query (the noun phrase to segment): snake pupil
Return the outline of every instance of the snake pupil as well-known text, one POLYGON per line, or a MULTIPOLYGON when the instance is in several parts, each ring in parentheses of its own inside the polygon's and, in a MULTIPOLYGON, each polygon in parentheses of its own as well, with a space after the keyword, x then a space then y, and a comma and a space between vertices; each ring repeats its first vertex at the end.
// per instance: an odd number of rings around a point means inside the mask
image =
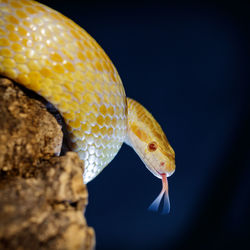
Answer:
POLYGON ((156 142, 152 142, 148 144, 148 148, 150 152, 152 152, 156 150, 157 148, 157 143, 156 142))

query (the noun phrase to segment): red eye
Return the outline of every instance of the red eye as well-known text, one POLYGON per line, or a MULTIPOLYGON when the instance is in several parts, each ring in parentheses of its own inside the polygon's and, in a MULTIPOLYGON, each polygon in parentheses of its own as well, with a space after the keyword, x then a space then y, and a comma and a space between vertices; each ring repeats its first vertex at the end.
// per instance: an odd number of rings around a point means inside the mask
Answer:
POLYGON ((151 152, 155 151, 157 148, 157 143, 156 142, 152 142, 148 144, 148 150, 151 152))

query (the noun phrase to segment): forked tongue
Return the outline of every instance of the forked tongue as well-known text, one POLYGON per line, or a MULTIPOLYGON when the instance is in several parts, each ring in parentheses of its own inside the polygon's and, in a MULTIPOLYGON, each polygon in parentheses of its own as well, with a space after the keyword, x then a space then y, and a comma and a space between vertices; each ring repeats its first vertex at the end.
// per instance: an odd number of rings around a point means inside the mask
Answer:
POLYGON ((170 209, 170 204, 168 192, 168 185, 167 178, 166 174, 161 174, 162 178, 162 189, 160 193, 157 197, 152 203, 149 207, 148 209, 154 211, 158 211, 162 198, 163 198, 163 203, 162 214, 164 214, 169 213, 170 209), (164 199, 163 197, 164 195, 164 199))

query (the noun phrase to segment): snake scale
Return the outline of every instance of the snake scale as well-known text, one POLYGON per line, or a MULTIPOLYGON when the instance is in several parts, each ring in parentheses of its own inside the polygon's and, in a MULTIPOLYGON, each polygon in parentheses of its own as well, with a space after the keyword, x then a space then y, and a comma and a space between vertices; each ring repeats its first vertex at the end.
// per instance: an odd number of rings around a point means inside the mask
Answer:
POLYGON ((116 69, 107 55, 94 39, 83 29, 71 20, 58 12, 40 3, 29 0, 0 0, 0 74, 9 78, 44 97, 57 108, 65 120, 72 144, 72 150, 76 151, 84 162, 85 169, 83 175, 83 179, 86 184, 97 176, 103 169, 115 156, 124 142, 133 147, 148 169, 156 176, 162 179, 162 191, 150 208, 157 209, 164 194, 166 206, 165 210, 169 209, 167 177, 175 171, 175 154, 160 126, 149 112, 140 104, 134 100, 126 97, 122 82, 116 69))

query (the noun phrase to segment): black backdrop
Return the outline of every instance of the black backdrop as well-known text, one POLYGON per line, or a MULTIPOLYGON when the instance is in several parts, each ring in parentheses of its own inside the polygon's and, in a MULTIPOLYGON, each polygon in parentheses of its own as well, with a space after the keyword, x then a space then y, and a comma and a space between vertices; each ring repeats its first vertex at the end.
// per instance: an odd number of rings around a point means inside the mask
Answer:
POLYGON ((62 12, 87 30, 105 50, 115 65, 123 81, 127 95, 139 101, 152 112, 166 132, 168 138, 176 152, 176 172, 169 180, 171 211, 169 215, 148 212, 147 207, 161 190, 161 182, 148 171, 132 149, 124 145, 119 153, 107 168, 94 180, 88 184, 89 194, 89 203, 86 213, 88 224, 95 228, 97 241, 97 249, 228 249, 247 249, 247 237, 250 233, 250 190, 249 186, 250 176, 250 156, 249 143, 250 139, 249 70, 249 5, 241 2, 204 1, 200 3, 196 1, 177 1, 160 3, 156 1, 133 2, 61 1, 48 1, 42 2, 62 12))

